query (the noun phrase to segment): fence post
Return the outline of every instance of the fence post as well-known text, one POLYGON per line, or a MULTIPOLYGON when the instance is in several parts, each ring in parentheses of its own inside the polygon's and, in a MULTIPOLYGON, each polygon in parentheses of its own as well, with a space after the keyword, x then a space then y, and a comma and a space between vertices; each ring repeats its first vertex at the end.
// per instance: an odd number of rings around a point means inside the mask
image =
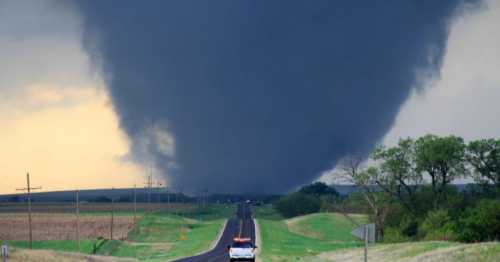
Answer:
POLYGON ((3 262, 7 262, 7 261, 9 254, 8 245, 5 243, 3 243, 1 247, 1 251, 2 259, 3 262))

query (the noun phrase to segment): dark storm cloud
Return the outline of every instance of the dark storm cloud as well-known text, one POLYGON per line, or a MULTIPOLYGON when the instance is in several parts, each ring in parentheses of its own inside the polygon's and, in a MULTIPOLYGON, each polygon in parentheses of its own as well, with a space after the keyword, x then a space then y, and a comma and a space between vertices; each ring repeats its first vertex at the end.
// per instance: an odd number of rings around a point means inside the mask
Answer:
POLYGON ((84 39, 88 51, 102 66, 116 110, 119 114, 122 126, 136 144, 150 123, 162 123, 174 137, 176 145, 175 161, 179 167, 170 171, 168 158, 156 151, 156 161, 169 175, 170 180, 186 189, 197 190, 206 188, 212 191, 277 192, 311 181, 341 157, 350 153, 366 153, 390 128, 396 114, 415 83, 415 72, 419 69, 434 70, 439 68, 447 37, 447 26, 460 1, 413 0, 369 1, 183 1, 82 1, 78 4, 84 19, 84 39))

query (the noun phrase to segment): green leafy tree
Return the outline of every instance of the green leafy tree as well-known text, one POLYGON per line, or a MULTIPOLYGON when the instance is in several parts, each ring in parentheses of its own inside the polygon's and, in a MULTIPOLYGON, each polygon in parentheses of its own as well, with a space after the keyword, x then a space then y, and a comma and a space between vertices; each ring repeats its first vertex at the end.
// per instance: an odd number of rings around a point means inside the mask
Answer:
POLYGON ((315 182, 313 183, 305 186, 300 189, 299 192, 306 194, 313 195, 318 197, 328 195, 339 196, 339 193, 332 187, 323 182, 315 182))
POLYGON ((465 147, 466 147, 462 138, 454 136, 440 137, 433 135, 427 135, 416 140, 415 145, 415 154, 416 168, 417 172, 425 172, 430 176, 432 189, 435 195, 435 200, 434 205, 437 207, 442 200, 446 187, 455 179, 465 174, 464 157, 465 159, 465 147))
POLYGON ((475 180, 479 183, 484 185, 488 185, 493 184, 496 188, 500 188, 500 139, 482 139, 480 140, 472 141, 468 144, 466 154, 466 158, 468 162, 472 167, 475 180))
POLYGON ((481 200, 474 208, 470 208, 465 211, 460 218, 455 230, 458 232, 458 240, 466 242, 487 241, 494 241, 500 239, 500 200, 481 200))
POLYGON ((382 147, 377 147, 370 157, 377 162, 378 162, 380 171, 374 179, 377 185, 385 191, 398 199, 407 210, 411 212, 416 212, 418 211, 415 195, 417 190, 417 186, 422 182, 422 176, 420 172, 416 172, 415 155, 415 150, 414 141, 409 138, 405 139, 401 139, 396 146, 388 148, 382 147))
POLYGON ((384 237, 385 220, 389 211, 389 207, 390 198, 386 192, 381 192, 377 186, 377 179, 380 175, 380 170, 375 167, 362 168, 363 159, 358 157, 349 156, 341 160, 338 164, 338 166, 341 171, 339 175, 347 181, 356 185, 359 189, 369 207, 371 212, 370 216, 376 224, 377 238, 380 242, 384 237))
POLYGON ((452 219, 448 213, 448 211, 443 209, 436 209, 427 213, 426 217, 419 227, 419 235, 426 240, 445 240, 445 241, 454 239, 454 233, 452 229, 452 219))
POLYGON ((334 187, 330 186, 323 182, 316 182, 302 187, 298 192, 316 197, 321 201, 321 211, 326 211, 328 212, 334 210, 335 205, 338 201, 340 199, 340 195, 334 187))
POLYGON ((316 197, 298 192, 295 192, 284 197, 279 200, 276 204, 276 210, 282 215, 286 218, 318 212, 321 207, 321 201, 316 197))

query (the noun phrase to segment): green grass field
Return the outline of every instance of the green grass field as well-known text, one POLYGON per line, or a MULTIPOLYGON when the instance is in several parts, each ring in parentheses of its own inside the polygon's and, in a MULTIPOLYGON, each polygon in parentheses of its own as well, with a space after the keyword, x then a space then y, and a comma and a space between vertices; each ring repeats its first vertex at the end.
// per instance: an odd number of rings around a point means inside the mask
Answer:
MULTIPOLYGON (((338 214, 326 213, 315 214, 289 220, 284 220, 268 206, 259 207, 254 209, 255 215, 259 222, 262 242, 261 258, 266 262, 279 261, 300 261, 317 255, 322 252, 330 251, 339 249, 355 247, 362 245, 362 243, 352 237, 349 232, 357 226, 346 218, 338 214)), ((356 219, 365 220, 363 216, 356 219)))
MULTIPOLYGON (((73 240, 47 240, 43 241, 33 241, 33 249, 43 249, 59 251, 76 252, 78 249, 77 241, 73 240)), ((80 240, 80 253, 91 254, 92 252, 92 247, 95 240, 80 240)), ((9 245, 20 248, 28 248, 29 246, 27 241, 6 241, 9 245)))
MULTIPOLYGON (((165 261, 170 259, 194 255, 209 248, 221 229, 224 221, 234 213, 234 206, 224 205, 209 205, 209 207, 180 209, 173 212, 162 211, 149 214, 141 213, 141 218, 135 227, 129 232, 126 240, 108 240, 100 241, 97 255, 135 258, 142 261, 165 261)), ((48 240, 33 242, 33 248, 60 251, 77 252, 77 245, 75 240, 48 240)), ((91 254, 96 240, 85 239, 80 241, 80 253, 91 254)), ((10 245, 21 248, 27 248, 29 244, 25 241, 9 241, 10 245)), ((118 215, 132 215, 128 212, 122 212, 118 215)), ((90 214, 95 215, 96 211, 90 214)))
MULTIPOLYGON (((329 242, 347 242, 358 241, 355 237, 351 235, 351 231, 358 226, 342 215, 337 213, 319 213, 301 217, 295 221, 293 219, 288 222, 289 231, 305 236, 329 242)), ((367 222, 366 217, 358 215, 349 215, 359 224, 363 224, 367 222)))
POLYGON ((153 261, 160 260, 165 261, 166 259, 182 257, 192 255, 207 249, 216 237, 222 226, 224 219, 219 219, 203 221, 172 215, 164 215, 149 215, 143 218, 134 230, 129 233, 129 239, 126 241, 108 241, 98 252, 99 255, 126 257, 132 257, 141 260, 153 261))
MULTIPOLYGON (((349 215, 356 223, 340 214, 334 213, 318 213, 285 220, 269 206, 257 207, 254 211, 259 223, 262 243, 260 259, 265 262, 283 262, 287 261, 320 262, 335 261, 339 262, 356 261, 363 261, 364 250, 363 243, 355 239, 350 233, 355 228, 357 223, 362 224, 367 222, 366 216, 360 215, 349 215)), ((369 261, 379 262, 388 261, 421 262, 425 261, 454 262, 493 262, 500 261, 500 243, 496 242, 472 244, 465 244, 453 242, 431 241, 427 242, 414 242, 391 244, 371 244, 369 248, 369 261)))

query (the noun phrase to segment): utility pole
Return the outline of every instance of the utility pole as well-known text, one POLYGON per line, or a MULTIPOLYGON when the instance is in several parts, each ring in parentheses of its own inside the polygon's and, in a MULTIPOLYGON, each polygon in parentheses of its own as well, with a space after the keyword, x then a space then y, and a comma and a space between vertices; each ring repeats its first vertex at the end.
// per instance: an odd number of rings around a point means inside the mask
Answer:
POLYGON ((32 249, 32 217, 31 198, 31 191, 34 190, 38 190, 42 188, 40 187, 31 187, 30 184, 30 178, 29 173, 28 171, 26 175, 27 179, 27 187, 25 188, 20 188, 15 190, 22 191, 27 191, 28 212, 28 217, 29 237, 29 248, 32 249))
POLYGON ((148 213, 151 211, 151 177, 149 174, 146 178, 145 186, 144 187, 146 198, 146 208, 145 212, 148 213))
POLYGON ((153 161, 151 161, 150 168, 150 172, 148 184, 149 189, 148 196, 148 201, 149 211, 151 214, 152 207, 151 209, 152 196, 153 178, 153 161))
MULTIPOLYGON (((111 198, 111 213, 110 230, 110 240, 113 240, 113 235, 114 219, 114 201, 113 194, 110 195, 112 195, 111 198)), ((112 189, 112 193, 114 190, 115 189, 112 189)))
POLYGON ((160 181, 158 179, 157 184, 157 188, 158 186, 157 191, 158 195, 157 196, 157 201, 159 205, 161 202, 161 189, 162 185, 160 181))
POLYGON ((148 213, 152 212, 151 211, 151 199, 152 183, 152 178, 151 174, 148 178, 148 213))
POLYGON ((75 197, 76 203, 75 207, 76 211, 76 230, 77 248, 78 252, 80 252, 80 233, 79 212, 79 190, 76 190, 76 194, 75 197))
POLYGON ((204 206, 205 208, 208 207, 208 189, 205 189, 204 194, 204 206))
POLYGON ((183 198, 183 187, 179 185, 178 187, 177 185, 178 194, 177 192, 176 201, 179 203, 183 203, 184 199, 183 198))
POLYGON ((175 188, 174 191, 174 199, 175 197, 174 202, 177 203, 178 201, 178 192, 175 192, 175 188))
POLYGON ((136 189, 136 185, 134 185, 134 203, 133 207, 134 213, 134 225, 136 225, 137 217, 136 219, 137 215, 136 217, 137 211, 137 198, 136 189))
POLYGON ((152 163, 151 165, 151 172, 147 177, 147 179, 145 187, 146 192, 147 196, 147 211, 148 213, 151 212, 152 193, 153 180, 152 171, 152 163))
POLYGON ((167 194, 167 205, 169 208, 170 204, 170 193, 168 188, 166 185, 165 189, 167 194))

